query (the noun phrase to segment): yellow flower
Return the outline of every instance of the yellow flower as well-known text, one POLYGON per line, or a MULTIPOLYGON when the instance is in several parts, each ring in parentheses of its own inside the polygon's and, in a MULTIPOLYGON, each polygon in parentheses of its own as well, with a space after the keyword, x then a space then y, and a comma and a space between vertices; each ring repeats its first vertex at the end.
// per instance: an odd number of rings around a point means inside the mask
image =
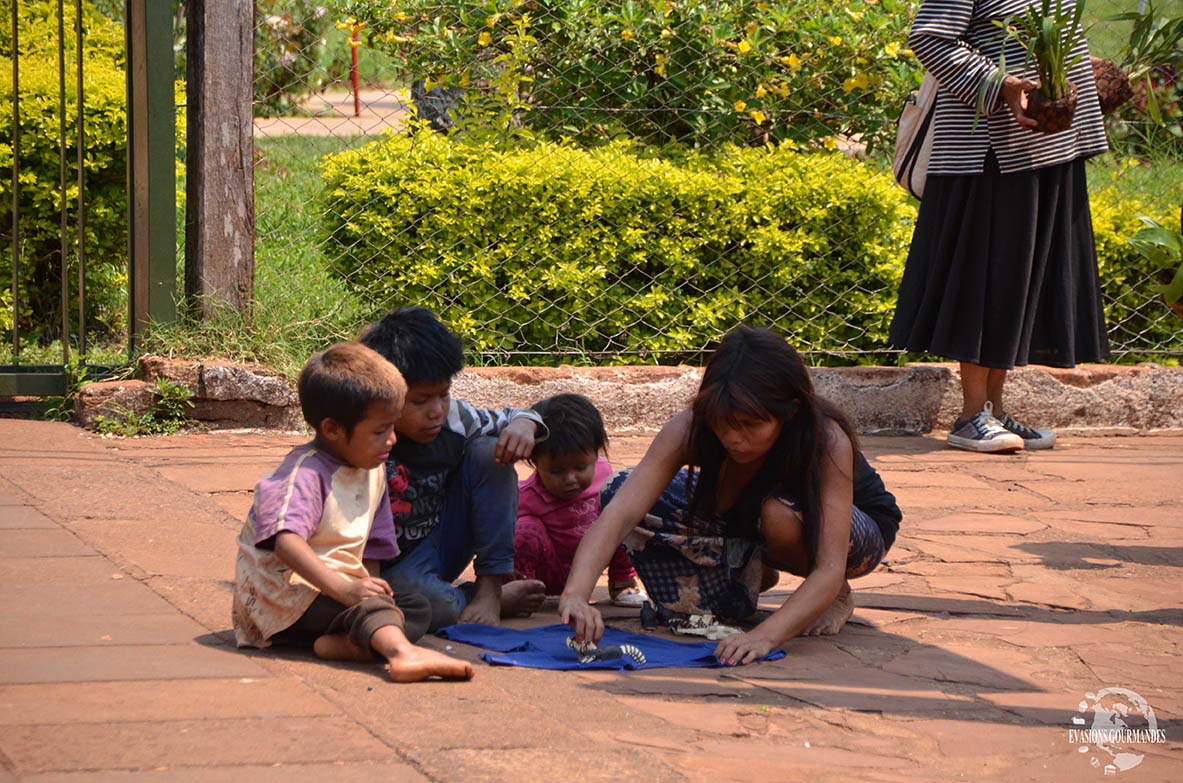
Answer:
POLYGON ((768 93, 765 88, 762 84, 757 87, 755 92, 755 96, 757 99, 762 98, 768 93))
POLYGON ((746 103, 742 100, 737 100, 734 104, 734 108, 736 112, 743 112, 746 107, 746 103))
POLYGON ((913 57, 914 53, 912 49, 910 48, 906 48, 901 52, 907 57, 913 57))
POLYGON ((738 50, 741 55, 746 54, 751 50, 751 44, 745 39, 739 42, 738 46, 738 50))
POLYGON ((482 31, 478 36, 477 42, 479 46, 486 47, 490 45, 492 41, 492 37, 489 31, 482 31))
POLYGON ((858 73, 853 77, 846 79, 843 83, 843 90, 846 95, 855 89, 861 89, 866 88, 869 84, 869 79, 864 73, 858 73))
POLYGON ((832 136, 826 137, 823 141, 823 145, 826 149, 831 150, 835 150, 837 147, 837 140, 832 136))
POLYGON ((500 14, 496 14, 491 16, 486 17, 486 25, 491 28, 496 26, 500 14))
POLYGON ((664 76, 666 72, 666 62, 668 58, 666 54, 658 53, 654 57, 655 65, 654 72, 660 76, 664 76))
POLYGON ((834 36, 829 39, 830 44, 834 46, 840 46, 843 42, 842 36, 834 36))
POLYGON ((757 125, 760 125, 764 123, 766 119, 766 115, 762 111, 758 110, 754 110, 750 112, 750 116, 757 125))
POLYGON ((405 22, 409 18, 408 14, 400 11, 394 15, 394 19, 399 22, 405 22))
POLYGON ((884 53, 890 57, 895 57, 899 54, 901 47, 897 42, 890 42, 884 46, 884 53))
POLYGON ((802 59, 795 54, 791 54, 787 56, 780 58, 780 62, 788 67, 791 72, 795 73, 800 71, 802 67, 802 59))
POLYGON ((631 29, 623 29, 620 34, 622 40, 629 41, 633 39, 634 35, 631 29))

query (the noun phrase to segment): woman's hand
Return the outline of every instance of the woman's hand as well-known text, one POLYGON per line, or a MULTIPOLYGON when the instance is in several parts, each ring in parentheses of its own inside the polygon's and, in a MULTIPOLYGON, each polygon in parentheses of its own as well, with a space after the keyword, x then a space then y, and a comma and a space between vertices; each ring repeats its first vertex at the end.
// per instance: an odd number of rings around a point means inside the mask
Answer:
POLYGON ((1024 114, 1027 107, 1027 92, 1038 88, 1039 83, 1007 74, 1003 81, 1001 89, 1001 97, 1009 108, 1017 123, 1023 128, 1033 128, 1037 126, 1037 121, 1024 114))
POLYGON ((495 448, 494 457, 500 464, 511 464, 519 460, 529 458, 534 448, 537 424, 531 419, 523 415, 509 422, 502 431, 495 448))
POLYGON ((777 644, 760 633, 758 629, 745 633, 734 634, 720 641, 715 652, 716 657, 726 665, 744 665, 758 660, 769 654, 777 644))
POLYGON ((558 608, 562 623, 570 625, 578 641, 590 640, 594 643, 598 643, 604 633, 604 623, 600 611, 591 606, 585 599, 567 594, 563 594, 560 599, 558 608))

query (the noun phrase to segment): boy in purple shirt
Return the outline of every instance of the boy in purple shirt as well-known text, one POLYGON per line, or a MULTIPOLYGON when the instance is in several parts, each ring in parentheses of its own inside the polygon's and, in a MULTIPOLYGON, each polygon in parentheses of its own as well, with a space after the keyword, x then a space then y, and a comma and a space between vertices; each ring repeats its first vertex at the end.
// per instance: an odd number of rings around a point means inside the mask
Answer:
POLYGON ((276 642, 310 645, 319 657, 338 660, 369 660, 380 655, 393 681, 410 682, 436 676, 448 679, 470 679, 473 672, 470 664, 412 644, 425 632, 431 610, 425 598, 412 593, 394 594, 388 583, 373 575, 378 560, 399 555, 383 466, 395 442, 394 425, 404 401, 406 386, 396 369, 371 350, 357 343, 342 343, 312 357, 299 376, 298 389, 303 416, 317 434, 312 442, 293 449, 275 472, 258 483, 252 507, 239 537, 232 621, 239 646, 265 647, 276 642))
POLYGON ((430 631, 458 622, 497 625, 501 617, 524 615, 538 608, 545 598, 545 585, 536 579, 514 579, 514 532, 518 499, 517 476, 512 463, 530 455, 536 440, 546 436, 540 415, 527 409, 482 410, 450 397, 451 382, 465 365, 460 339, 425 308, 398 308, 364 330, 359 340, 391 362, 408 382, 407 400, 395 425, 398 441, 386 462, 389 494, 400 554, 383 562, 381 574, 397 592, 416 592, 426 597, 431 605, 430 631), (472 561, 476 583, 460 585, 453 584, 472 561))

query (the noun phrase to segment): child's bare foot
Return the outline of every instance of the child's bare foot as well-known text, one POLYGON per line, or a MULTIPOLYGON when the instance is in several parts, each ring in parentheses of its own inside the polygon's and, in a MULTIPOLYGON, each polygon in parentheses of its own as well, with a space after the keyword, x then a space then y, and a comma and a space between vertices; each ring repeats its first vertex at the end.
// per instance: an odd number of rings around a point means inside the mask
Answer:
POLYGON ((527 616, 540 609, 546 598, 546 591, 544 583, 538 580, 530 579, 510 581, 502 586, 502 593, 500 615, 505 618, 523 616, 527 616))
POLYGON ((473 597, 457 619, 461 623, 476 623, 490 625, 498 625, 501 618, 527 615, 540 608, 545 598, 545 586, 541 581, 529 579, 509 581, 502 584, 499 576, 477 577, 473 597))
POLYGON ((416 682, 436 677, 448 680, 471 680, 475 674, 471 663, 451 657, 433 650, 412 645, 399 648, 398 653, 389 657, 386 669, 392 680, 397 683, 416 682))
POLYGON ((498 625, 501 614, 502 596, 502 576, 477 576, 475 583, 473 596, 458 618, 458 623, 472 623, 490 625, 498 625))
POLYGON ((849 583, 845 580, 843 585, 834 601, 814 622, 802 635, 832 635, 839 632, 853 614, 854 604, 849 583))
POLYGON ((322 635, 315 640, 313 648, 316 655, 322 659, 331 660, 372 661, 373 658, 369 651, 360 647, 343 634, 335 634, 331 635, 322 635))

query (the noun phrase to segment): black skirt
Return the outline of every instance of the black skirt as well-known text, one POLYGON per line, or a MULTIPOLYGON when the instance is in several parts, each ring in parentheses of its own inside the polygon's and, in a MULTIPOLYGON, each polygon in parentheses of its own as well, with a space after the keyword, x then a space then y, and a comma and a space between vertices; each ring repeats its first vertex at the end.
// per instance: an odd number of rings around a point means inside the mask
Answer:
POLYGON ((1109 356, 1083 159, 1031 171, 1001 175, 991 151, 983 175, 931 175, 927 181, 889 335, 892 346, 998 369, 1008 369, 1030 363, 1059 367, 1100 360, 1109 356))

